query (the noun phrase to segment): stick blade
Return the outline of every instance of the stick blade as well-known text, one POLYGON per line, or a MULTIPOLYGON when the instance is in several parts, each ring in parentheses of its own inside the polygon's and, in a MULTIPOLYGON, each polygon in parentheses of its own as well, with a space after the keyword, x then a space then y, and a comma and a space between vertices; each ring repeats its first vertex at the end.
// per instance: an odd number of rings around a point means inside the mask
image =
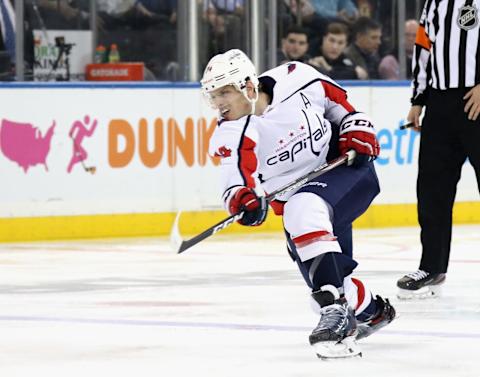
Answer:
POLYGON ((182 249, 182 246, 184 242, 179 229, 179 220, 181 215, 181 211, 179 211, 176 216, 170 233, 170 245, 172 250, 176 253, 180 253, 182 249))

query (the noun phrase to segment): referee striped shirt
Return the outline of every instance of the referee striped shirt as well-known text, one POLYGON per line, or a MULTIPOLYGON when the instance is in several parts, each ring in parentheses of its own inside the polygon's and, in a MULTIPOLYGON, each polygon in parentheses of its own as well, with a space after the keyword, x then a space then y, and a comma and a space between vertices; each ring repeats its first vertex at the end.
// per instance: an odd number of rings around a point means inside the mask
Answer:
POLYGON ((417 33, 412 64, 413 80, 413 88, 412 105, 423 105, 425 101, 425 88, 430 87, 442 90, 453 88, 461 88, 472 87, 480 83, 480 40, 479 36, 480 26, 480 0, 426 0, 420 20, 420 24, 417 33))

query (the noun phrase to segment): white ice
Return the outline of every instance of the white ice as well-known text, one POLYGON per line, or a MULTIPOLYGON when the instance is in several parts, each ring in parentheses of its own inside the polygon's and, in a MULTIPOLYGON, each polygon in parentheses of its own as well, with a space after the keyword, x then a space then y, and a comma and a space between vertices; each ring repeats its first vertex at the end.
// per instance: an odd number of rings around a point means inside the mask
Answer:
POLYGON ((363 358, 329 361, 318 360, 308 342, 308 335, 319 319, 310 309, 307 289, 295 265, 287 255, 282 234, 240 236, 216 235, 180 255, 171 254, 167 239, 141 239, 82 241, 0 245, 0 376, 86 376, 227 377, 386 376, 391 377, 442 376, 469 377, 480 376, 480 225, 455 227, 449 271, 442 298, 407 302, 396 300, 396 280, 406 273, 417 269, 420 256, 418 228, 355 230, 355 256, 359 263, 356 275, 365 280, 375 292, 390 298, 398 312, 398 318, 389 326, 361 342, 363 358))

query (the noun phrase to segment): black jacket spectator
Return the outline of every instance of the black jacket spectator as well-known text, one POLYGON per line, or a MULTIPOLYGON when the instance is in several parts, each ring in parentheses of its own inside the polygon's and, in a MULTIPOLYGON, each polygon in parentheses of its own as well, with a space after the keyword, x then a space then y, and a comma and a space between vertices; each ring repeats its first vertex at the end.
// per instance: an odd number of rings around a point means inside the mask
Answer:
POLYGON ((354 42, 346 49, 345 54, 348 58, 352 60, 354 64, 360 66, 368 72, 368 79, 379 79, 378 67, 380 62, 378 52, 381 42, 382 33, 380 24, 370 18, 364 17, 360 17, 355 23, 353 27, 354 37, 354 42))

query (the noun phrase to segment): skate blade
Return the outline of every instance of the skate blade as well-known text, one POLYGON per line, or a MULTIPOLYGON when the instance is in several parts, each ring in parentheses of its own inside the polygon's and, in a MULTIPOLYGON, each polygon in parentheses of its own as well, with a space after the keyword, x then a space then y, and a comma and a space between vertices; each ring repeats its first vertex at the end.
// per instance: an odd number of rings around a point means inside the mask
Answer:
POLYGON ((358 356, 362 357, 360 346, 356 343, 355 336, 351 336, 344 339, 340 342, 319 342, 313 345, 318 358, 325 360, 333 359, 348 358, 358 356))
POLYGON ((357 332, 356 340, 358 341, 365 338, 370 336, 371 335, 375 332, 379 330, 382 327, 374 328, 376 329, 371 328, 368 324, 358 324, 357 326, 358 334, 357 332))
POLYGON ((397 318, 397 314, 396 316, 389 321, 387 321, 381 322, 381 323, 374 326, 370 326, 366 323, 362 324, 362 323, 357 324, 357 331, 356 340, 358 341, 368 337, 380 330, 391 323, 393 320, 397 318))
POLYGON ((417 290, 407 290, 399 288, 397 294, 397 298, 402 300, 423 299, 436 298, 440 296, 442 291, 442 286, 438 285, 428 286, 421 288, 417 290))

